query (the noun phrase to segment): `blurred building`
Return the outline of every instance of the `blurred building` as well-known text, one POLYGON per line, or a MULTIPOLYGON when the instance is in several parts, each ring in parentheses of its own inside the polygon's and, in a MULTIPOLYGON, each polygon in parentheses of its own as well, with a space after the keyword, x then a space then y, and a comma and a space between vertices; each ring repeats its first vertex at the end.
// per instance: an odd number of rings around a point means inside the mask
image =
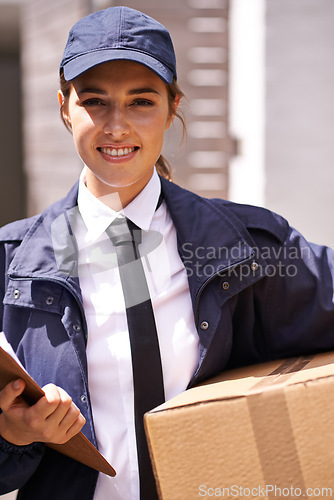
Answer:
POLYGON ((25 181, 22 152, 22 118, 21 113, 22 97, 20 85, 21 79, 20 54, 20 8, 16 2, 8 2, 4 3, 0 1, 0 94, 1 98, 0 113, 0 226, 6 222, 24 216, 26 204, 25 191, 25 181))
POLYGON ((332 219, 334 208, 333 184, 334 180, 334 29, 334 1, 328 0, 230 0, 230 7, 230 132, 240 139, 239 148, 240 155, 232 159, 229 166, 229 195, 233 200, 263 205, 283 215, 310 240, 322 242, 334 247, 334 229, 332 219))
POLYGON ((168 135, 164 151, 173 168, 175 181, 205 196, 230 198, 236 201, 264 205, 284 215, 309 238, 334 245, 334 232, 330 217, 334 204, 331 188, 334 180, 334 142, 331 137, 334 131, 334 69, 333 60, 334 38, 334 3, 330 0, 170 0, 166 2, 159 0, 74 0, 70 2, 63 0, 0 0, 0 62, 2 99, 0 130, 0 176, 1 201, 0 224, 28 214, 39 212, 50 203, 64 195, 77 178, 82 166, 74 150, 71 137, 60 121, 57 101, 58 65, 70 26, 83 15, 113 5, 125 5, 139 9, 156 18, 168 27, 175 43, 178 60, 179 83, 189 98, 184 108, 187 117, 188 139, 180 145, 180 128, 176 125, 168 135))

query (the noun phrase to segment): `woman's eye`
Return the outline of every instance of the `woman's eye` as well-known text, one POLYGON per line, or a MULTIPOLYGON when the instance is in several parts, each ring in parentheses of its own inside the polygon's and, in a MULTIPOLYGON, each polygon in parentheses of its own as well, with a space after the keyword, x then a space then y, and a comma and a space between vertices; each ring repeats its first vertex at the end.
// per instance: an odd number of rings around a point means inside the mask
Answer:
POLYGON ((133 105, 136 106, 151 106, 153 105, 152 101, 145 99, 138 99, 134 101, 133 105))
POLYGON ((105 104, 100 99, 96 98, 91 98, 82 102, 82 105, 85 106, 97 106, 105 104))

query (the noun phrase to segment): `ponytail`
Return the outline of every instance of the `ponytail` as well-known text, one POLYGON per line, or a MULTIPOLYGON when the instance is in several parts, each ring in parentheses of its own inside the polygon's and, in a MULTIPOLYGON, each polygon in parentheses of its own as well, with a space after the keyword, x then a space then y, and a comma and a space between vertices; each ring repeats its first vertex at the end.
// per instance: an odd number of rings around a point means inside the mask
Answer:
POLYGON ((162 156, 164 155, 160 155, 159 159, 157 160, 156 165, 157 173, 161 176, 168 180, 172 180, 171 169, 170 165, 167 160, 162 156))

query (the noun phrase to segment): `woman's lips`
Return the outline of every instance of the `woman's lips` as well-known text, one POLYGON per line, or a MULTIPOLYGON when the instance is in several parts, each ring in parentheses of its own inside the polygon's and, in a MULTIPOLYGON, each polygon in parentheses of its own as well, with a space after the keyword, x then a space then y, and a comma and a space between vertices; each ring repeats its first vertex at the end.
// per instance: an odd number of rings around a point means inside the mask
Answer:
POLYGON ((127 161, 135 155, 139 148, 135 146, 125 146, 119 147, 107 146, 103 146, 97 148, 104 158, 109 161, 127 161))

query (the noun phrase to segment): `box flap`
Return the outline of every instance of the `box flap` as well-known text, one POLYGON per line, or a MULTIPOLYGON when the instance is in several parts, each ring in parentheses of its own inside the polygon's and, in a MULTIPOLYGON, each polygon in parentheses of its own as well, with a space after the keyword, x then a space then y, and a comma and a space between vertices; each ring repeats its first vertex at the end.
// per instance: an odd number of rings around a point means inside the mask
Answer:
POLYGON ((224 372, 200 385, 184 392, 172 399, 152 410, 152 412, 162 411, 174 408, 220 400, 243 397, 248 395, 276 389, 300 383, 305 383, 311 380, 334 376, 334 352, 324 353, 313 356, 305 356, 270 362, 241 368, 224 372))

